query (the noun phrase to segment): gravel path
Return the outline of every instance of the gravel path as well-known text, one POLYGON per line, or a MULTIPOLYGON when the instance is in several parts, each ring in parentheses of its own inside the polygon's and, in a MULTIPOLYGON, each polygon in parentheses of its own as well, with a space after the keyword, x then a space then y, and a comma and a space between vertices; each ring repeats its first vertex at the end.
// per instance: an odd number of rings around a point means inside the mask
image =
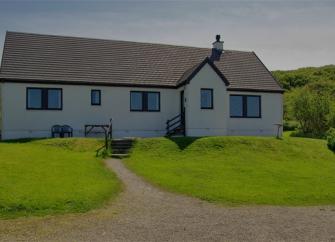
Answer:
POLYGON ((170 193, 161 190, 148 184, 125 168, 120 160, 112 159, 106 161, 107 165, 115 171, 124 184, 125 188, 123 193, 111 204, 105 208, 86 213, 38 218, 25 218, 13 220, 0 220, 0 241, 16 241, 20 240, 29 241, 331 241, 335 241, 335 207, 278 207, 264 206, 229 208, 212 204, 196 199, 170 193))

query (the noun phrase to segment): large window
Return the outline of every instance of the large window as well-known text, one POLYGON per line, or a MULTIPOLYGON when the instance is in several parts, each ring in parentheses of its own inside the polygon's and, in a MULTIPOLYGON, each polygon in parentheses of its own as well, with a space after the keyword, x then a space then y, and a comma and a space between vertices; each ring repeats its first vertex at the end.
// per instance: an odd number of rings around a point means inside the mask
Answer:
POLYGON ((58 88, 27 88, 26 97, 26 107, 27 109, 44 110, 61 110, 62 108, 62 89, 58 88))
POLYGON ((207 89, 203 88, 202 90, 201 88, 201 109, 213 109, 213 89, 207 89))
POLYGON ((130 110, 133 111, 141 111, 156 112, 160 111, 160 93, 158 92, 151 92, 135 91, 131 91, 130 94, 130 110))
POLYGON ((99 90, 91 90, 91 105, 101 105, 101 91, 99 90))
POLYGON ((261 98, 260 96, 248 95, 230 95, 230 117, 235 118, 261 118, 261 98))

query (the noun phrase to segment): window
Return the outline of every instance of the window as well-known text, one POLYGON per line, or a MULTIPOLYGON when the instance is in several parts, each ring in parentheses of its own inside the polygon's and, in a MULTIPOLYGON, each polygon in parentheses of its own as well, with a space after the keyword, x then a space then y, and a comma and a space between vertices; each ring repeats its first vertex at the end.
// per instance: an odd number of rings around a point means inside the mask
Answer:
POLYGON ((47 95, 48 99, 46 107, 49 109, 61 109, 61 90, 57 89, 48 89, 47 91, 47 95))
POLYGON ((150 92, 148 93, 147 94, 147 105, 148 111, 158 111, 160 109, 159 104, 159 93, 155 92, 156 93, 150 92))
POLYGON ((247 95, 230 95, 230 117, 237 118, 261 118, 261 97, 259 96, 247 95))
POLYGON ((26 97, 26 107, 27 109, 44 110, 61 110, 62 108, 62 89, 58 88, 27 88, 26 97))
POLYGON ((233 117, 243 117, 243 96, 230 96, 230 116, 233 117))
POLYGON ((27 88, 27 107, 33 109, 42 109, 42 89, 33 88, 29 88, 28 90, 27 88))
POLYGON ((160 93, 158 92, 149 92, 135 91, 131 91, 130 94, 130 111, 142 111, 155 112, 159 112, 160 110, 160 93))
POLYGON ((91 90, 91 105, 101 105, 101 91, 99 90, 91 90))
POLYGON ((142 96, 143 98, 142 92, 131 92, 131 111, 142 111, 143 109, 143 100, 142 96))
POLYGON ((213 109, 213 89, 203 89, 205 88, 201 89, 201 109, 213 109))
POLYGON ((247 117, 260 117, 260 97, 258 96, 248 96, 247 99, 247 117))

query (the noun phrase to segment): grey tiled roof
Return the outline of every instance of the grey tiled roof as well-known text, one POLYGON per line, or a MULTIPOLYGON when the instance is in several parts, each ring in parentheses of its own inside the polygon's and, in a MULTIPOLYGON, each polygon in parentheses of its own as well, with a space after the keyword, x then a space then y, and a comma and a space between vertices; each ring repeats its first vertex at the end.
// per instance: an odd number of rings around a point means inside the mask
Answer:
MULTIPOLYGON (((127 85, 176 87, 185 76, 208 56, 212 53, 210 48, 203 48, 123 41, 46 35, 11 32, 7 31, 0 75, 1 79, 26 81, 33 82, 51 82, 88 83, 105 85, 127 85)), ((215 61, 214 63, 230 83, 229 88, 277 91, 282 91, 280 86, 253 52, 247 52, 226 50, 219 61, 215 61)))

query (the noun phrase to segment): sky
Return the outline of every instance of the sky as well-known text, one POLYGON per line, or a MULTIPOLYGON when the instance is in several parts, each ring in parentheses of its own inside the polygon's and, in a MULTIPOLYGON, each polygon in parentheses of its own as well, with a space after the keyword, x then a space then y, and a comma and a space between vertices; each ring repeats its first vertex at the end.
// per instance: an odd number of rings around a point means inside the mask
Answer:
POLYGON ((60 35, 136 41, 143 42, 162 43, 210 48, 216 34, 220 34, 224 40, 224 49, 255 51, 269 69, 274 70, 280 69, 284 70, 307 66, 318 66, 335 63, 335 1, 320 0, 316 1, 288 0, 277 1, 273 0, 261 1, 257 0, 231 1, 195 1, 191 0, 171 1, 166 0, 146 1, 131 1, 125 0, 121 1, 77 0, 70 1, 48 0, 39 1, 35 0, 8 1, 0 0, 0 48, 1 54, 6 31, 13 31, 60 35))

